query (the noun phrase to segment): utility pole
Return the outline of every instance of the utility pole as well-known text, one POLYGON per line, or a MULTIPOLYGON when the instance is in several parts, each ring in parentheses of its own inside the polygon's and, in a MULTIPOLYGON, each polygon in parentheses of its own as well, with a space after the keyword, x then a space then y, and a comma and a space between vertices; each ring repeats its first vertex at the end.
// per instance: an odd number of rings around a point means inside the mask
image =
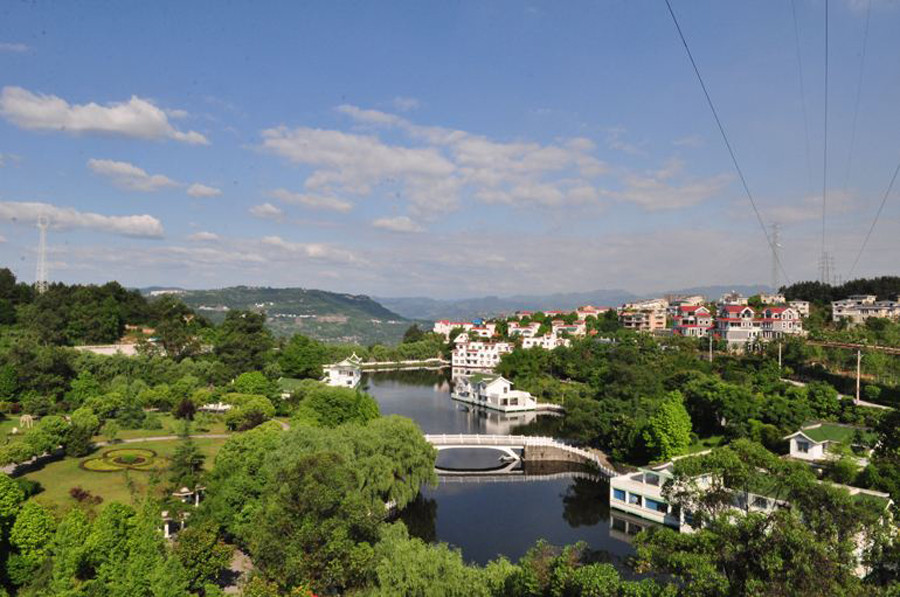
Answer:
POLYGON ((778 344, 778 365, 780 371, 782 368, 782 344, 780 341, 778 344))
POLYGON ((856 404, 859 405, 861 401, 860 383, 861 373, 861 351, 859 348, 857 351, 857 364, 856 387, 856 404))
POLYGON ((708 330, 708 337, 709 343, 708 341, 709 349, 709 362, 712 363, 713 359, 713 335, 711 330, 708 330))

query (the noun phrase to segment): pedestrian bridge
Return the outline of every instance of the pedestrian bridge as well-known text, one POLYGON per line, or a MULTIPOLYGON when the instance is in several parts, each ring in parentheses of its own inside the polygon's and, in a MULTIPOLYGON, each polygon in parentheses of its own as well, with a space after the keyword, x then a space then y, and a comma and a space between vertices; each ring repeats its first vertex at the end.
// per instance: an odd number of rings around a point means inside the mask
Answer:
POLYGON ((492 449, 502 452, 511 465, 522 459, 530 461, 547 461, 576 462, 588 465, 596 469, 604 478, 609 478, 617 474, 610 466, 602 454, 574 446, 564 441, 550 437, 515 435, 451 434, 426 434, 425 439, 439 451, 455 449, 464 449, 481 448, 492 449))

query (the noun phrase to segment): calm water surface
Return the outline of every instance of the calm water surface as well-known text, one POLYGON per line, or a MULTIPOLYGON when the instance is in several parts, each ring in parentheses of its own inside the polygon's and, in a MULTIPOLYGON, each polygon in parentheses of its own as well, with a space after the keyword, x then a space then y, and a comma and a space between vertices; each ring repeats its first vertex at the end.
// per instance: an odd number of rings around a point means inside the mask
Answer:
MULTIPOLYGON (((542 474, 563 472, 567 469, 544 463, 540 471, 529 467, 522 474, 504 477, 442 477, 437 488, 426 488, 418 499, 402 515, 413 534, 429 541, 444 541, 460 549, 468 561, 483 563, 500 555, 516 560, 539 539, 543 538, 558 546, 584 540, 591 549, 606 552, 613 563, 619 563, 633 551, 627 537, 638 528, 638 521, 610 516, 607 483, 579 478, 541 478, 542 474)), ((369 374, 362 382, 378 402, 383 414, 397 414, 414 419, 426 433, 514 434, 516 427, 534 421, 535 413, 511 415, 473 410, 450 399, 451 375, 447 372, 415 371, 369 374)), ((438 467, 448 469, 493 469, 500 465, 496 450, 447 450, 439 456, 438 467)))

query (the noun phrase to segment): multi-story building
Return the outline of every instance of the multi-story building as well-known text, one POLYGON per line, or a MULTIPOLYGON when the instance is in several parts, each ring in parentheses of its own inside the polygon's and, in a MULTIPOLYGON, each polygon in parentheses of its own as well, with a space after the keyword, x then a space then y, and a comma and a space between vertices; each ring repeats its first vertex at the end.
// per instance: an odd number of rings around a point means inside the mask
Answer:
POLYGON ((597 307, 588 305, 577 308, 576 312, 579 319, 583 320, 590 316, 599 317, 613 309, 610 307, 597 307))
POLYGON ((800 335, 803 333, 802 322, 800 315, 790 307, 766 307, 762 312, 758 322, 760 329, 762 339, 769 340, 781 337, 785 335, 800 335))
POLYGON ((810 304, 808 301, 800 300, 793 300, 788 302, 788 305, 798 313, 802 317, 808 317, 810 314, 810 304))
POLYGON ((645 332, 654 332, 658 330, 664 330, 666 327, 666 308, 630 308, 627 304, 618 313, 619 324, 626 329, 645 332))
POLYGON ((448 342, 451 331, 458 328, 462 329, 467 332, 476 326, 474 323, 468 322, 445 320, 440 320, 435 322, 433 328, 433 332, 444 336, 446 342, 447 340, 448 342))
POLYGON ((451 361, 453 367, 473 369, 491 369, 499 364, 501 356, 514 350, 512 344, 505 342, 487 342, 471 340, 467 334, 460 334, 456 339, 451 361))
POLYGON ((324 376, 322 381, 330 386, 341 387, 354 388, 358 386, 361 380, 361 359, 355 354, 335 364, 327 365, 323 367, 324 376))
POLYGON ((682 305, 678 307, 675 316, 675 324, 673 333, 687 337, 704 337, 708 335, 710 331, 714 327, 713 316, 707 307, 703 306, 687 305, 682 305))
POLYGON ((718 306, 729 305, 734 305, 745 306, 748 304, 746 296, 745 298, 739 293, 735 291, 729 293, 723 294, 717 303, 718 306))
POLYGON ((492 338, 496 333, 496 324, 488 322, 489 323, 483 323, 479 325, 475 325, 467 332, 471 335, 483 338, 492 338))
POLYGON ((845 319, 854 324, 859 324, 870 318, 888 318, 895 319, 900 317, 900 296, 897 301, 878 301, 876 295, 852 295, 846 299, 832 302, 833 320, 838 321, 845 319))
POLYGON ((518 322, 510 322, 508 325, 508 336, 513 337, 518 336, 524 338, 532 338, 536 336, 542 324, 535 322, 525 325, 518 322))
POLYGON ((754 310, 748 306, 735 304, 725 304, 720 307, 716 323, 716 332, 719 337, 727 342, 729 348, 741 348, 754 341, 759 337, 761 331, 754 310))
POLYGON ((554 320, 552 323, 552 330, 554 335, 560 335, 564 333, 574 336, 584 336, 586 333, 586 322, 583 320, 575 320, 572 324, 568 324, 561 320, 554 320))
POLYGON ((786 299, 784 295, 779 293, 760 293, 759 296, 761 302, 765 305, 783 305, 787 303, 786 299))
POLYGON ((525 349, 539 347, 549 351, 561 346, 570 346, 570 339, 560 337, 553 333, 541 336, 529 337, 524 338, 522 342, 522 348, 525 349))

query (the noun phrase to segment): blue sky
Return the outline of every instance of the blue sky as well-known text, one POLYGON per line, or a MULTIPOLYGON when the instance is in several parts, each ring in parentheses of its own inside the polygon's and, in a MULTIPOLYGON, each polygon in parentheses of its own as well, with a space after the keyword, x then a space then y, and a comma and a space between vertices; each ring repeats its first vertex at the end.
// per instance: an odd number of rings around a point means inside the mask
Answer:
MULTIPOLYGON (((200 288, 236 284, 312 287, 389 296, 449 297, 622 288, 643 292, 696 285, 769 282, 771 253, 747 202, 662 0, 584 2, 389 2, 6 3, 0 11, 0 259, 26 281, 34 278, 38 214, 47 214, 51 279, 200 288)), ((824 89, 824 1, 795 0, 806 103, 802 100, 791 2, 672 1, 766 222, 782 224, 782 259, 790 280, 815 279, 820 247, 824 89)), ((884 0, 872 2, 862 86, 858 87, 868 1, 831 0, 827 242, 839 275, 846 276, 900 156, 900 35, 900 6, 884 0)), ((891 197, 855 275, 896 274, 900 209, 891 197)))

